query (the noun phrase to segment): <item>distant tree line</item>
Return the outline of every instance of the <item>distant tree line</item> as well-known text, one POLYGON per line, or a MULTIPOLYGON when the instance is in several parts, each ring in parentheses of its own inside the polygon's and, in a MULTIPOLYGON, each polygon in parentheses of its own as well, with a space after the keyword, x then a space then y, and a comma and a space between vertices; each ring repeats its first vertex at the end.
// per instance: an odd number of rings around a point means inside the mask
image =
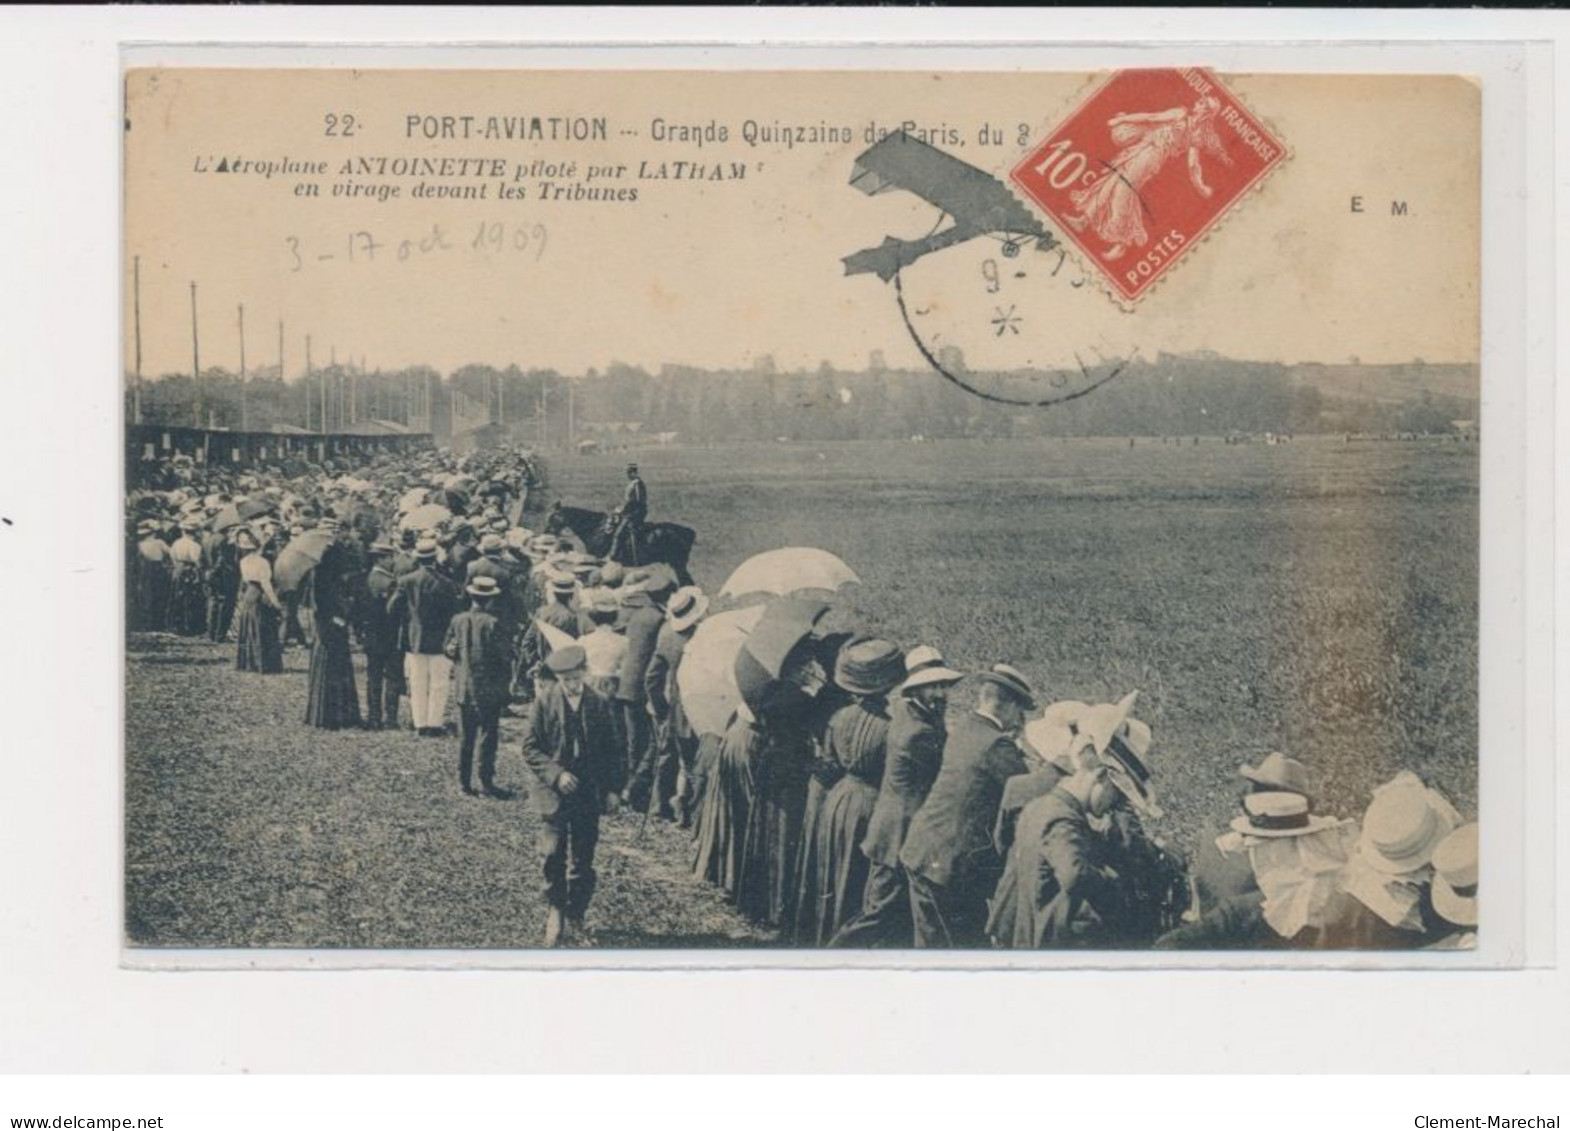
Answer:
POLYGON ((1476 389, 1475 366, 1298 366, 1172 355, 1137 361, 1090 395, 1041 409, 998 405, 971 395, 930 369, 891 369, 876 354, 867 368, 850 372, 824 363, 813 371, 780 371, 767 356, 745 369, 717 370, 667 364, 654 372, 619 364, 569 377, 555 370, 467 365, 445 376, 428 366, 366 372, 338 363, 284 381, 275 366, 250 372, 243 388, 237 374, 221 368, 205 369, 199 382, 182 373, 143 383, 140 400, 143 422, 268 430, 279 424, 321 429, 324 412, 330 432, 368 419, 387 420, 450 436, 455 407, 464 426, 486 419, 511 425, 523 436, 545 435, 552 445, 566 442, 570 414, 577 439, 595 435, 606 425, 636 424, 642 434, 676 432, 683 442, 786 439, 803 440, 1077 436, 1447 432, 1452 421, 1476 418, 1478 398, 1439 390, 1476 389))

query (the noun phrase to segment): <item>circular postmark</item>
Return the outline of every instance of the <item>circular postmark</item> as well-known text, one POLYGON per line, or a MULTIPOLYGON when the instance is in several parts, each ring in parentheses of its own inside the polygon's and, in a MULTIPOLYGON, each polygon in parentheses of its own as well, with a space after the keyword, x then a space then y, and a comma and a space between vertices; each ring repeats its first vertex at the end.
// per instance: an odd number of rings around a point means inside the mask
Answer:
POLYGON ((1081 398, 1118 376, 1138 352, 1127 317, 1108 318, 1110 305, 1073 255, 1050 239, 1020 243, 984 238, 943 249, 901 268, 893 280, 894 297, 902 322, 923 359, 941 376, 975 396, 1000 404, 1022 407, 1047 407, 1081 398))
POLYGON ((1131 337, 1138 323, 1107 299, 1075 254, 999 177, 912 137, 890 136, 859 154, 849 184, 870 196, 898 189, 930 205, 934 221, 928 233, 915 237, 886 235, 881 243, 844 257, 846 275, 873 274, 890 285, 902 322, 925 362, 941 376, 973 395, 1006 406, 1045 407, 1080 398, 1118 376, 1138 351, 1131 337))

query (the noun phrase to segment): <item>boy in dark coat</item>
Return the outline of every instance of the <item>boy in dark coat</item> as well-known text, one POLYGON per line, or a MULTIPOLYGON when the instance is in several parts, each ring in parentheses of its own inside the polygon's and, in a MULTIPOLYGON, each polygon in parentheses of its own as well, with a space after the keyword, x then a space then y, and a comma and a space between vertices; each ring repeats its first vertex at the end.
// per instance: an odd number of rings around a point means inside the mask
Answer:
POLYGON ((556 680, 543 688, 529 715, 522 743, 523 758, 534 779, 528 793, 541 823, 538 844, 549 908, 543 945, 554 947, 583 932, 583 919, 595 885, 594 859, 601 812, 616 810, 621 783, 621 764, 608 702, 585 684, 586 656, 581 646, 571 645, 553 651, 546 663, 556 680))

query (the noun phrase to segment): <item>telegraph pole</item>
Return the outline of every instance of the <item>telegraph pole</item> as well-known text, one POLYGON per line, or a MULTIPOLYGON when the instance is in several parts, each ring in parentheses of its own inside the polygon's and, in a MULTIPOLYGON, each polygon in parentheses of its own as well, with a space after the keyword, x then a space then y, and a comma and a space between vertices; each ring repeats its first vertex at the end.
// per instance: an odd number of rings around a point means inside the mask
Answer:
POLYGON ((565 378, 568 390, 568 449, 572 452, 575 439, 575 382, 570 376, 565 378))
POLYGON ((238 307, 238 322, 240 361, 240 391, 241 431, 248 431, 248 415, 246 399, 246 369, 244 315, 244 307, 242 302, 238 307))
POLYGON ((190 284, 191 316, 193 347, 193 376, 196 395, 194 412, 196 427, 202 427, 202 399, 200 383, 199 349, 196 300, 197 284, 193 280, 190 284))
POLYGON ((132 415, 133 423, 140 424, 142 420, 142 345, 140 315, 140 274, 139 270, 140 256, 135 256, 134 263, 133 301, 134 305, 135 354, 135 375, 133 389, 133 404, 132 415))

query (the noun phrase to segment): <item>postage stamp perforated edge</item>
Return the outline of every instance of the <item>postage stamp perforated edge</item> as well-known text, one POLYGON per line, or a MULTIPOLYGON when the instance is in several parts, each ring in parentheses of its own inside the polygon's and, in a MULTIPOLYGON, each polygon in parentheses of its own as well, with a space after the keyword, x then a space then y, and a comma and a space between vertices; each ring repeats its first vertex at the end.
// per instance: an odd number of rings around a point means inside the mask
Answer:
MULTIPOLYGON (((1226 207, 1222 209, 1192 237, 1180 256, 1133 297, 1123 294, 1075 233, 1020 188, 1014 176, 1035 152, 1040 142, 1033 143, 1009 168, 1003 180, 1009 192, 1025 207, 1044 218, 1079 268, 1110 301, 1127 313, 1134 313, 1142 302, 1165 285, 1168 278, 1215 236, 1237 210, 1244 206, 1249 198, 1261 192, 1272 174, 1293 159, 1294 151, 1277 125, 1240 95, 1232 84, 1205 66, 1191 67, 1223 87, 1230 98, 1270 132, 1282 148, 1279 158, 1263 167, 1226 207)), ((1100 91, 1133 68, 1121 68, 1091 77, 1070 101, 1070 108, 1055 120, 1042 136, 1049 136, 1086 107, 1100 91)), ((1247 76, 1225 76, 1229 81, 1247 76)))

